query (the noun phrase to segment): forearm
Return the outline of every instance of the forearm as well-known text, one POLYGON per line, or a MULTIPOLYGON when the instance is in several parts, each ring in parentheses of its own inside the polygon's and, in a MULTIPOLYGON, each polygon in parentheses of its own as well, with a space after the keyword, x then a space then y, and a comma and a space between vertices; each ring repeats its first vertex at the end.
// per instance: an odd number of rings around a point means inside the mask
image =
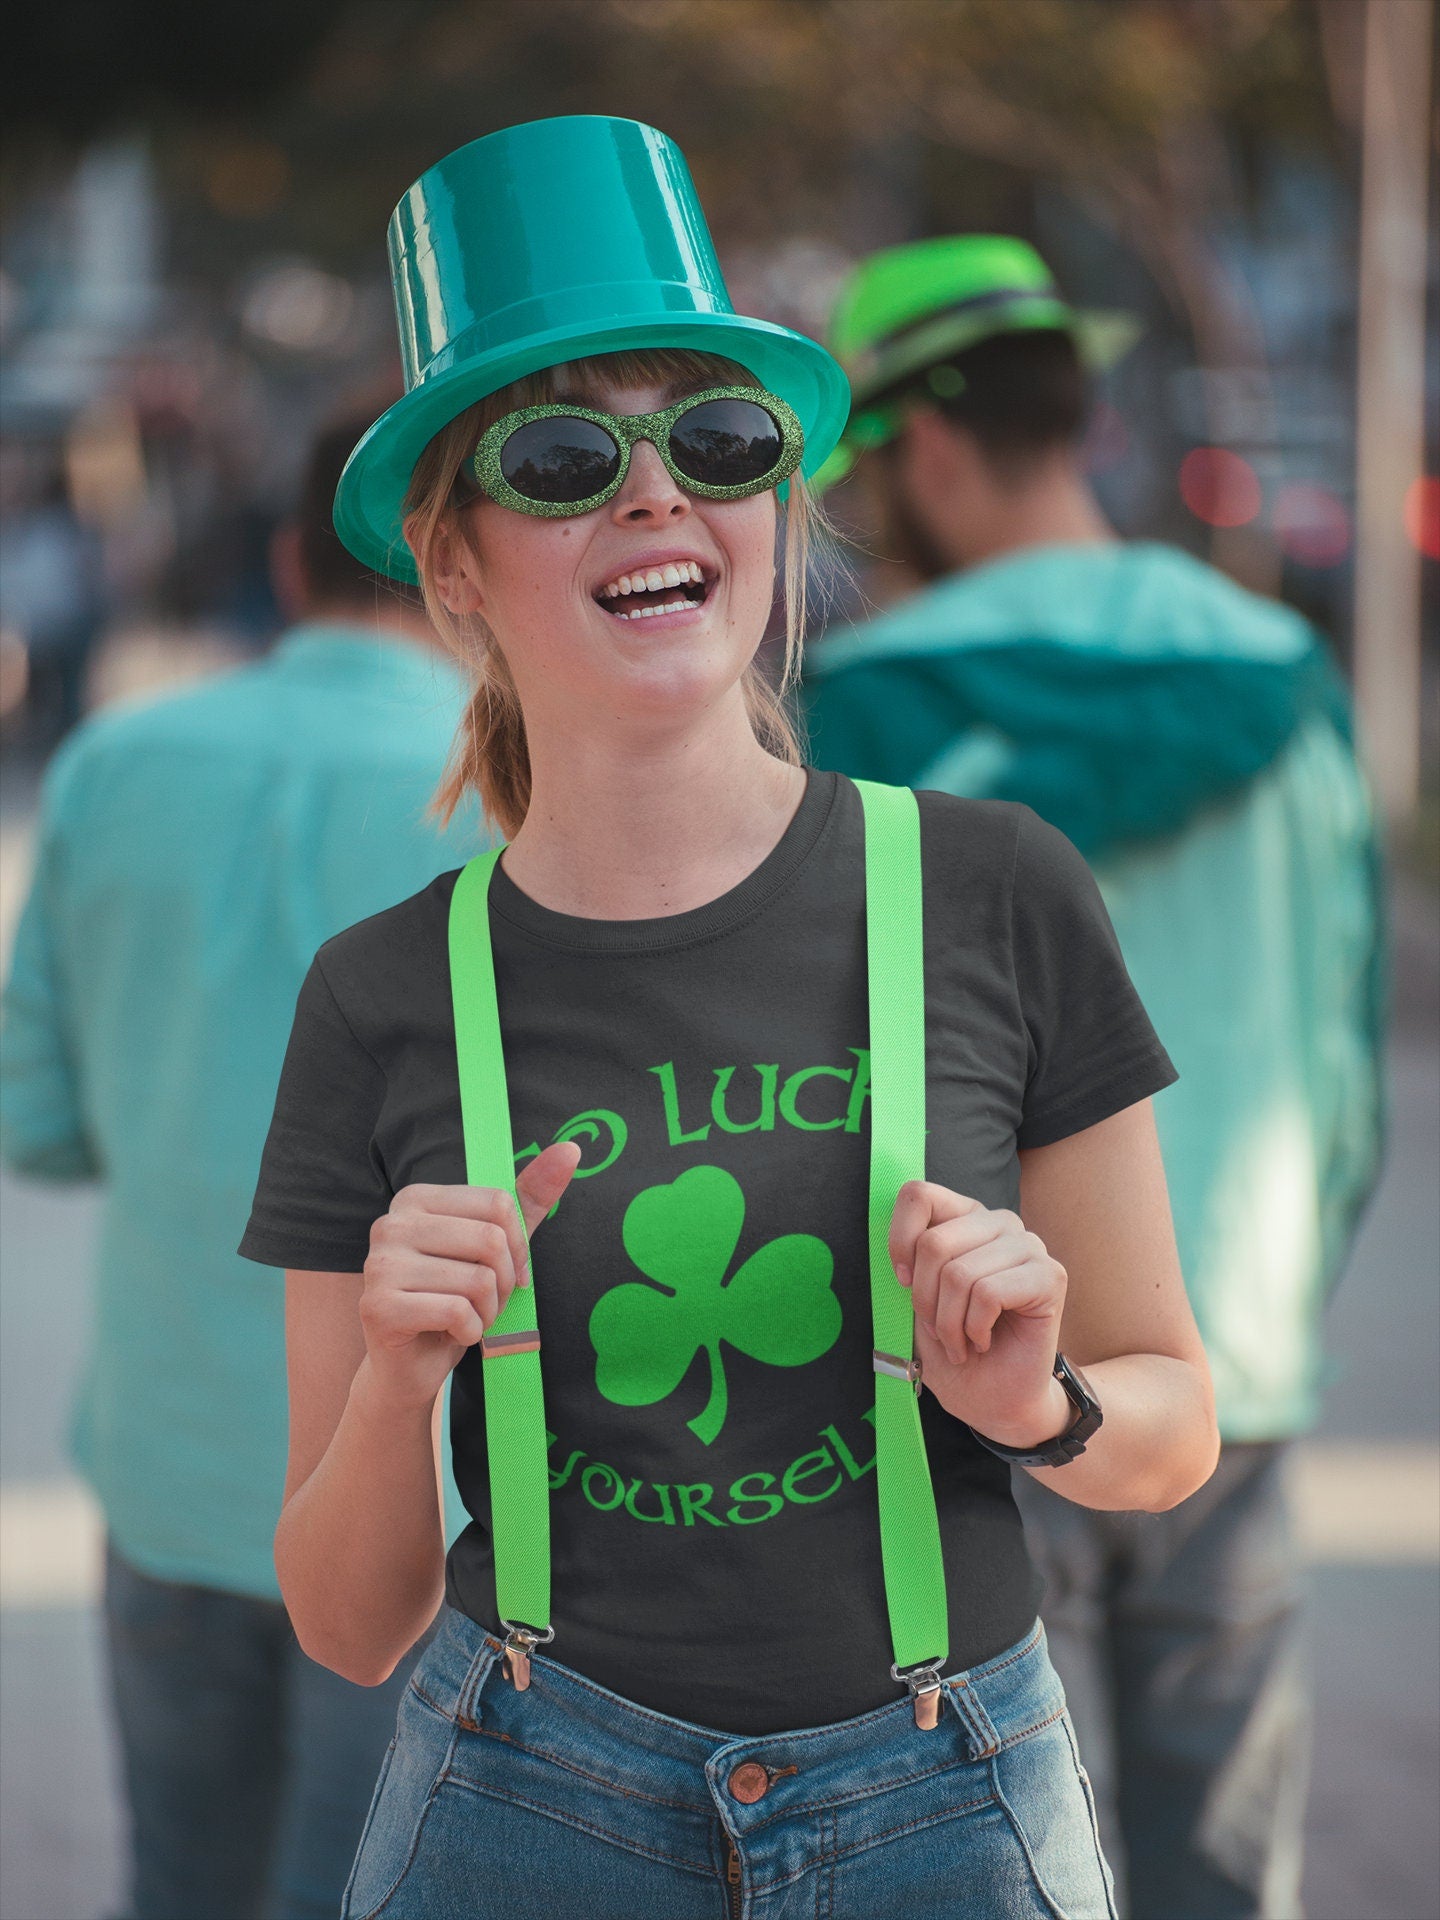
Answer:
MULTIPOLYGON (((1079 1457, 1058 1467, 1026 1467, 1036 1480, 1077 1504, 1099 1510, 1166 1511, 1197 1490, 1215 1469, 1219 1446, 1208 1370, 1183 1359, 1152 1353, 1131 1353, 1083 1365, 1085 1373, 1103 1410, 1103 1422, 1079 1457)), ((1074 1409, 1057 1380, 1052 1382, 1053 1402, 1031 1431, 987 1434, 1003 1444, 1031 1448, 1053 1438, 1074 1420, 1074 1409)))
POLYGON ((432 1417, 428 1408, 397 1409, 378 1394, 367 1359, 358 1368, 340 1422, 320 1463, 287 1500, 275 1536, 275 1560, 282 1590, 300 1643, 313 1659, 361 1685, 380 1684, 431 1622, 443 1598, 444 1544, 436 1477, 432 1417))

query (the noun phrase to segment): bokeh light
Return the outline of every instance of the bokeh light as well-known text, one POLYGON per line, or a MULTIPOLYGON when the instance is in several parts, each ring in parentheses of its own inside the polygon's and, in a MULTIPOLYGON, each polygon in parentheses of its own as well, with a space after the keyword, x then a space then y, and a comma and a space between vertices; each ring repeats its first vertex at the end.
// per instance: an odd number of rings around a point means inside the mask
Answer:
POLYGON ((1410 539, 1424 557, 1440 561, 1440 477, 1425 475, 1416 479, 1407 490, 1404 509, 1405 528, 1410 539))
POLYGON ((1184 457, 1179 469, 1179 490, 1185 505, 1199 519, 1214 527, 1237 527, 1253 521, 1260 512, 1262 497, 1260 483, 1252 464, 1231 450, 1207 446, 1194 449, 1184 457))
POLYGON ((273 346, 299 351, 328 349, 342 343, 355 306, 352 289, 344 280, 304 261, 277 262, 254 276, 242 302, 241 317, 247 332, 273 346))
POLYGON ((1315 484, 1294 482, 1283 485, 1275 495, 1270 519, 1283 555, 1304 566, 1322 568, 1340 564, 1350 551, 1352 534, 1351 515, 1346 505, 1334 491, 1315 484))

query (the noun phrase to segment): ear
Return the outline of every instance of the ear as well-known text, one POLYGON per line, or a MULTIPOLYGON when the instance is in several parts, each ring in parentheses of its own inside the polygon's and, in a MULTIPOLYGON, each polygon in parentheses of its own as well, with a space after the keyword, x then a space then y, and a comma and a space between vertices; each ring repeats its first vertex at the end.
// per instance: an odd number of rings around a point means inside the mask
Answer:
MULTIPOLYGON (((463 542, 456 538, 452 526, 443 520, 436 531, 431 550, 431 572, 441 602, 453 616, 472 614, 483 610, 483 600, 473 557, 463 542)), ((416 515, 404 522, 403 530, 408 541, 419 519, 416 515)))

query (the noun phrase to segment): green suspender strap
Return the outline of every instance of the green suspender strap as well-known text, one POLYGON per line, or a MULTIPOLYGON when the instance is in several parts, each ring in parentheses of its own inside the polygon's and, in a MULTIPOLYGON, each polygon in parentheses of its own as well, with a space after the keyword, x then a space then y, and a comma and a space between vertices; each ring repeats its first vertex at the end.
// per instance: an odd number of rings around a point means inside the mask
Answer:
MULTIPOLYGON (((896 1279, 889 1255, 889 1225, 900 1186, 925 1174, 925 1040, 922 899, 918 809, 912 792, 856 781, 864 805, 872 1132, 868 1226, 876 1383, 877 1484, 882 1557, 894 1656, 891 1674, 910 1688, 918 1726, 938 1724, 941 1673, 948 1651, 948 1621, 939 1528, 919 1411, 920 1369, 914 1358, 912 1296, 896 1279)), ((530 1649, 554 1638, 549 1619, 549 1477, 533 1287, 515 1290, 482 1343, 497 1604, 507 1634, 505 1670, 518 1687, 528 1686, 530 1649)), ((468 1181, 514 1192, 515 1175, 489 931, 487 891, 498 851, 473 858, 457 879, 450 914, 450 957, 468 1181)), ((447 1541, 466 1523, 450 1465, 448 1389, 444 1430, 447 1541)))
POLYGON ((941 1670, 948 1652, 948 1613, 938 1519, 920 1417, 920 1364, 913 1356, 913 1305, 910 1291, 898 1282, 889 1253, 889 1228, 899 1190, 908 1180, 925 1178, 926 1106, 922 875, 918 805, 911 790, 856 781, 864 809, 867 950, 871 1091, 871 1133, 868 1222, 876 1388, 877 1479, 883 1569, 894 1653, 893 1678, 905 1680, 912 1694, 917 1725, 932 1728, 938 1721, 941 1670))
MULTIPOLYGON (((528 1686, 530 1649, 554 1638, 550 1618, 549 1471, 533 1275, 529 1287, 514 1286, 505 1306, 482 1339, 485 1413, 491 1496, 491 1521, 498 1613, 507 1631, 505 1668, 517 1687, 528 1686)), ((510 1193, 521 1219, 489 925, 488 890, 500 848, 472 858, 456 880, 449 918, 449 950, 467 1182, 510 1193)), ((447 1542, 454 1522, 466 1519, 454 1481, 450 1442, 450 1398, 448 1384, 443 1417, 447 1542)))

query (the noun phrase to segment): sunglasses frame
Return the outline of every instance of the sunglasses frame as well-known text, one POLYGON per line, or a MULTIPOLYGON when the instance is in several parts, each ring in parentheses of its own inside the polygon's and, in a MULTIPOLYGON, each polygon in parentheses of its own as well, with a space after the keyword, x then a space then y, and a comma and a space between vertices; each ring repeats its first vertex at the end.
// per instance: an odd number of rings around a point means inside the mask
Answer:
POLYGON ((800 465, 804 451, 804 431, 797 416, 784 400, 762 387, 730 385, 704 389, 688 395, 653 413, 618 415, 577 404, 547 403, 520 408, 502 417, 482 434, 469 464, 474 477, 489 498, 513 510, 543 517, 570 517, 598 509, 615 496, 627 477, 633 445, 643 439, 654 445, 671 476, 687 493, 718 501, 738 499, 765 491, 788 479, 800 465), (505 479, 501 467, 501 452, 510 435, 534 421, 558 417, 580 418, 602 426, 610 434, 620 452, 620 465, 613 480, 595 494, 577 502, 535 501, 517 492, 505 479), (670 455, 670 428, 691 408, 720 399, 743 399, 760 405, 775 421, 781 436, 781 454, 772 470, 753 481, 723 485, 700 482, 681 472, 670 455))

